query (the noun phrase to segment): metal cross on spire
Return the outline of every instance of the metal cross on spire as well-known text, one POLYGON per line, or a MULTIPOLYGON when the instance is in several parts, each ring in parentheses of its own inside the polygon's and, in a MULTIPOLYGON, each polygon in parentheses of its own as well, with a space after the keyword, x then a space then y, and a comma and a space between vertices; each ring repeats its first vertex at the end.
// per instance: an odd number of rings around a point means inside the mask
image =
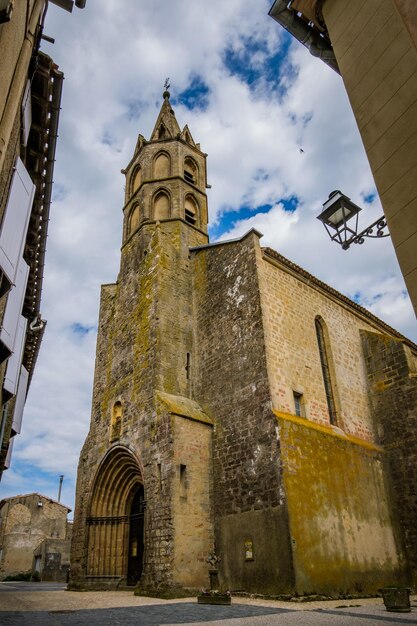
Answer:
POLYGON ((170 83, 169 78, 168 76, 165 80, 164 86, 164 90, 168 90, 170 87, 170 83))

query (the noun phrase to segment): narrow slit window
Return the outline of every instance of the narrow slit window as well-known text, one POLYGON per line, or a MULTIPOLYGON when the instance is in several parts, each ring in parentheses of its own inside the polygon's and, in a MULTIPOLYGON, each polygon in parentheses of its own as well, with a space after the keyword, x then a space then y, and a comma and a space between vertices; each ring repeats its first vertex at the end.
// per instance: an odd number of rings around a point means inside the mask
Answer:
POLYGON ((322 373, 330 420, 330 424, 337 425, 337 415, 335 402, 332 383, 329 358, 329 351, 326 345, 326 341, 324 329, 322 321, 318 318, 316 318, 315 323, 318 346, 319 350, 322 373))
POLYGON ((304 395, 300 393, 295 391, 293 393, 295 411, 295 415, 301 417, 305 417, 305 409, 303 396, 304 395))
POLYGON ((183 500, 187 498, 187 466, 184 464, 180 464, 180 496, 183 500))
POLYGON ((159 489, 161 490, 162 488, 162 468, 161 463, 158 463, 157 466, 157 472, 159 489))

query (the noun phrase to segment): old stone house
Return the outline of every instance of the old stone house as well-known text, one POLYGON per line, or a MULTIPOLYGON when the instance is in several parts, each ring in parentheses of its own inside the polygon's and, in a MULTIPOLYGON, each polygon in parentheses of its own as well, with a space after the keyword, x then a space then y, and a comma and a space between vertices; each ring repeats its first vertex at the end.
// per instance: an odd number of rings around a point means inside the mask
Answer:
POLYGON ((179 129, 167 91, 149 142, 139 135, 133 158, 127 167, 121 262, 117 283, 102 286, 91 424, 79 461, 70 584, 73 589, 115 587, 121 584, 138 584, 146 592, 208 586, 208 554, 214 550, 221 556, 219 578, 225 588, 264 593, 369 593, 383 585, 408 581, 412 570, 415 577, 417 537, 413 518, 416 505, 416 346, 374 316, 271 249, 260 247, 260 234, 253 230, 238 240, 209 244, 207 233, 206 158, 187 127, 179 129))
POLYGON ((8 576, 15 576, 21 574, 33 575, 36 571, 42 581, 65 581, 69 567, 72 524, 66 520, 70 509, 62 504, 37 493, 32 493, 3 499, 0 503, 0 581, 8 576))

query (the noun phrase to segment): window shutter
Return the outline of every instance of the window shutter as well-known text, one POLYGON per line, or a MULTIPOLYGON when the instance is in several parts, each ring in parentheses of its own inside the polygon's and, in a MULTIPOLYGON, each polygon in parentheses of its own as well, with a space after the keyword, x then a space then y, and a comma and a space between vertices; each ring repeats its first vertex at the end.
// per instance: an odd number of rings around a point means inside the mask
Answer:
POLYGON ((31 93, 31 84, 28 79, 26 86, 22 102, 22 133, 23 145, 26 146, 28 141, 29 134, 32 122, 32 116, 31 93))
POLYGON ((21 159, 18 157, 16 161, 15 169, 12 180, 11 186, 0 233, 0 267, 10 284, 16 283, 16 274, 19 261, 23 253, 26 237, 30 214, 34 197, 35 187, 21 159))
POLYGON ((18 269, 16 279, 16 284, 11 290, 8 296, 3 318, 2 326, 0 332, 0 362, 5 361, 15 349, 15 339, 22 310, 29 270, 29 267, 22 257, 18 269))
POLYGON ((14 412, 13 414, 12 429, 15 434, 20 434, 21 430, 22 421, 24 408, 26 400, 27 391, 28 385, 29 373, 23 365, 21 368, 18 386, 14 412))
POLYGON ((6 398, 8 399, 16 394, 18 388, 19 378, 23 355, 23 351, 25 342, 27 322, 27 319, 20 315, 16 334, 14 351, 8 360, 3 386, 6 398))

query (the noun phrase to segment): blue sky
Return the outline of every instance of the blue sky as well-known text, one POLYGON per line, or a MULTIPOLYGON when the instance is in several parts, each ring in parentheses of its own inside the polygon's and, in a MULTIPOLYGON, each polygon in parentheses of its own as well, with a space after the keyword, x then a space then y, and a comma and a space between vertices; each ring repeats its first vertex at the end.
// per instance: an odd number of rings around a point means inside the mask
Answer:
POLYGON ((361 227, 375 220, 382 212, 360 139, 340 77, 296 42, 267 15, 272 1, 232 0, 158 2, 151 0, 125 0, 121 11, 118 0, 88 0, 86 9, 69 14, 50 4, 45 32, 56 39, 55 45, 43 43, 41 47, 57 61, 65 76, 43 294, 42 313, 49 322, 25 409, 22 434, 16 438, 12 466, 4 475, 0 488, 1 496, 38 491, 56 498, 60 473, 65 475, 61 501, 73 508, 77 462, 89 424, 100 285, 117 279, 120 252, 124 179, 120 172, 130 161, 139 132, 149 138, 160 107, 165 77, 171 78, 171 101, 181 128, 187 123, 193 136, 208 155, 210 234, 212 240, 237 237, 253 227, 265 234, 262 241, 373 312, 411 338, 417 341, 417 327, 390 240, 369 241, 346 252, 331 243, 316 217, 332 189, 340 189, 363 207, 361 227))

